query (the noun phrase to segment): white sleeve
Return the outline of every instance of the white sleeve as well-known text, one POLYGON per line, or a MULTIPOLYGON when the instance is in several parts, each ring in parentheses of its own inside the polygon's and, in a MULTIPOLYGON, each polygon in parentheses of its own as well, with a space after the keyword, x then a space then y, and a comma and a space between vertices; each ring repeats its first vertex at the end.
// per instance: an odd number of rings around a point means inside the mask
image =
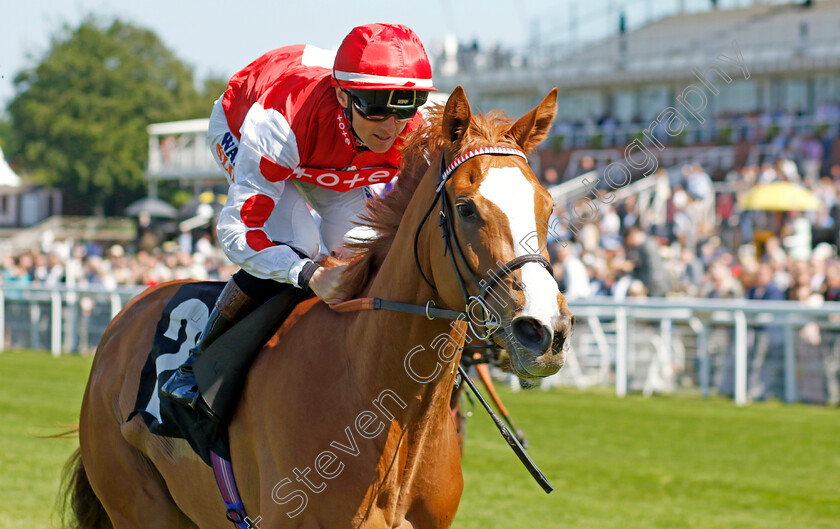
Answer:
POLYGON ((281 113, 273 109, 265 109, 258 103, 253 105, 247 114, 240 130, 240 146, 226 205, 221 211, 217 226, 218 237, 223 250, 230 260, 252 275, 262 279, 272 279, 298 286, 298 276, 304 265, 311 259, 302 258, 289 246, 273 243, 265 230, 265 224, 281 196, 285 185, 285 180, 272 180, 262 173, 260 167, 264 157, 278 165, 291 169, 299 166, 299 155, 295 137, 290 125, 281 113))

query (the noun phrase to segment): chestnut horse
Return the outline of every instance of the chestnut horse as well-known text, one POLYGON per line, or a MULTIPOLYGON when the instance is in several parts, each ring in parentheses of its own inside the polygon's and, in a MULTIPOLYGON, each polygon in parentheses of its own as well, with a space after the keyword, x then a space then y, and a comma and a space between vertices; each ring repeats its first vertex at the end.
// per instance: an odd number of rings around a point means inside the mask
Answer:
MULTIPOLYGON (((460 349, 443 360, 436 341, 450 332, 451 321, 386 310, 338 313, 314 297, 300 304, 256 356, 229 430, 232 461, 240 493, 249 517, 264 528, 449 528, 457 510, 463 486, 459 448, 449 406, 460 349)), ((514 303, 505 306, 487 295, 488 306, 499 312, 503 331, 492 338, 509 353, 509 368, 521 377, 540 378, 556 372, 564 362, 563 344, 572 327, 572 316, 553 278, 545 268, 547 254, 533 256, 518 243, 537 230, 542 236, 553 205, 549 194, 538 182, 523 156, 545 138, 556 110, 556 88, 530 113, 515 122, 498 113, 474 116, 461 87, 457 87, 444 108, 433 108, 427 122, 406 141, 399 181, 392 193, 369 204, 366 221, 378 236, 359 244, 343 278, 347 292, 415 305, 464 310, 464 289, 472 296, 486 296, 488 281, 473 282, 500 268, 497 263, 518 263, 489 281, 510 291, 514 303), (443 179, 439 169, 468 153, 467 159, 443 179), (449 214, 447 237, 441 237, 440 211, 449 214), (475 149, 494 147, 494 155, 475 149)), ((79 429, 81 447, 70 463, 69 497, 80 527, 125 529, 191 527, 227 529, 231 526, 211 471, 183 440, 152 435, 139 415, 126 421, 135 404, 141 370, 152 345, 152 335, 162 310, 181 284, 171 283, 150 289, 130 302, 109 326, 99 346, 83 400, 79 429)))

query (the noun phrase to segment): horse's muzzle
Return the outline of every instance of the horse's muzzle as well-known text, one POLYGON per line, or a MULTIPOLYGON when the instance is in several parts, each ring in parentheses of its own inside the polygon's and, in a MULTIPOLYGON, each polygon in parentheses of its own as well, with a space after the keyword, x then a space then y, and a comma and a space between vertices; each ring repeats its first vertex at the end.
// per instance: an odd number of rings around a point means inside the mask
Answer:
POLYGON ((542 353, 546 351, 552 341, 553 334, 553 330, 536 318, 524 316, 521 316, 514 319, 511 324, 512 333, 514 337, 522 346, 531 351, 542 353))
POLYGON ((553 328, 535 318, 524 316, 515 317, 511 323, 510 332, 513 343, 508 347, 512 371, 522 378, 542 378, 556 373, 565 363, 566 345, 574 325, 574 317, 566 308, 554 323, 553 328))

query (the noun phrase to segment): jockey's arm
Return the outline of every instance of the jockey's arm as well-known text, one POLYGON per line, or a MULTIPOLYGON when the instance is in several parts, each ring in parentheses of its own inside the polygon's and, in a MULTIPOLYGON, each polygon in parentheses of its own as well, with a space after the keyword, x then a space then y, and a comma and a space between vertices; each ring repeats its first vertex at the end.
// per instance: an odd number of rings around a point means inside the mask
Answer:
POLYGON ((262 189, 256 189, 247 183, 247 178, 238 179, 229 187, 227 203, 220 213, 217 229, 218 238, 223 250, 229 259, 250 274, 261 279, 270 279, 300 287, 300 276, 305 267, 315 266, 311 259, 302 257, 288 245, 273 243, 264 229, 264 224, 274 209, 285 184, 280 182, 262 189))
MULTIPOLYGON (((247 203, 249 199, 237 200, 236 196, 258 196, 245 186, 232 184, 228 196, 228 202, 220 215, 218 229, 219 240, 227 256, 251 275, 264 279, 271 279, 301 287, 301 277, 312 273, 307 285, 318 297, 329 304, 345 301, 347 296, 340 288, 340 278, 347 265, 328 267, 317 267, 309 258, 301 258, 290 246, 272 243, 261 230, 251 229, 243 222, 240 203, 247 203)), ((246 211, 246 222, 249 216, 246 211)))
POLYGON ((273 242, 265 230, 265 225, 289 182, 272 178, 263 174, 265 157, 278 166, 295 168, 299 162, 296 143, 289 143, 288 124, 278 112, 255 105, 249 111, 241 130, 241 144, 238 162, 234 170, 234 178, 229 189, 227 202, 220 214, 217 230, 219 241, 227 256, 254 277, 288 283, 300 288, 308 285, 319 298, 329 303, 344 301, 345 295, 339 290, 340 278, 345 266, 322 268, 287 245, 273 242))
POLYGON ((264 174, 265 161, 269 160, 277 167, 295 168, 299 165, 297 147, 286 119, 278 111, 255 104, 249 110, 241 127, 240 147, 225 207, 221 211, 217 227, 219 241, 228 258, 247 272, 260 279, 270 279, 300 287, 311 274, 315 265, 310 258, 304 257, 287 245, 273 242, 266 230, 266 225, 283 193, 287 182, 264 174))

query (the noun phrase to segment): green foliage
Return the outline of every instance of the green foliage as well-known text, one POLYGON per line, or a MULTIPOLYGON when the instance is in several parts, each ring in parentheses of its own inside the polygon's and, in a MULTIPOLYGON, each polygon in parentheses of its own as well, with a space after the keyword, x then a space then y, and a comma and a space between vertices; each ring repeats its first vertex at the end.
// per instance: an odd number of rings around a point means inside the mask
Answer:
MULTIPOLYGON (((207 99, 211 104, 227 90, 228 78, 214 77, 210 77, 204 81, 202 93, 207 95, 208 99, 207 99)), ((202 109, 208 116, 210 112, 209 107, 202 109)))
POLYGON ((172 193, 169 202, 175 207, 179 209, 187 204, 195 198, 194 193, 185 189, 178 189, 172 193))
POLYGON ((646 140, 644 133, 644 130, 640 130, 633 134, 629 143, 631 143, 637 140, 641 143, 644 143, 646 140))
POLYGON ((7 157, 11 151, 12 153, 14 142, 14 138, 10 121, 0 118, 0 146, 6 155, 7 157))
POLYGON ((61 188, 69 199, 82 200, 90 206, 105 206, 105 213, 119 213, 126 204, 144 194, 143 173, 148 151, 147 125, 156 122, 195 118, 208 115, 212 102, 220 94, 200 95, 195 86, 190 68, 174 56, 153 32, 118 20, 106 23, 89 16, 76 28, 65 27, 53 38, 50 48, 40 63, 19 73, 14 80, 17 95, 8 108, 14 134, 20 147, 15 154, 19 167, 44 183, 61 188))

